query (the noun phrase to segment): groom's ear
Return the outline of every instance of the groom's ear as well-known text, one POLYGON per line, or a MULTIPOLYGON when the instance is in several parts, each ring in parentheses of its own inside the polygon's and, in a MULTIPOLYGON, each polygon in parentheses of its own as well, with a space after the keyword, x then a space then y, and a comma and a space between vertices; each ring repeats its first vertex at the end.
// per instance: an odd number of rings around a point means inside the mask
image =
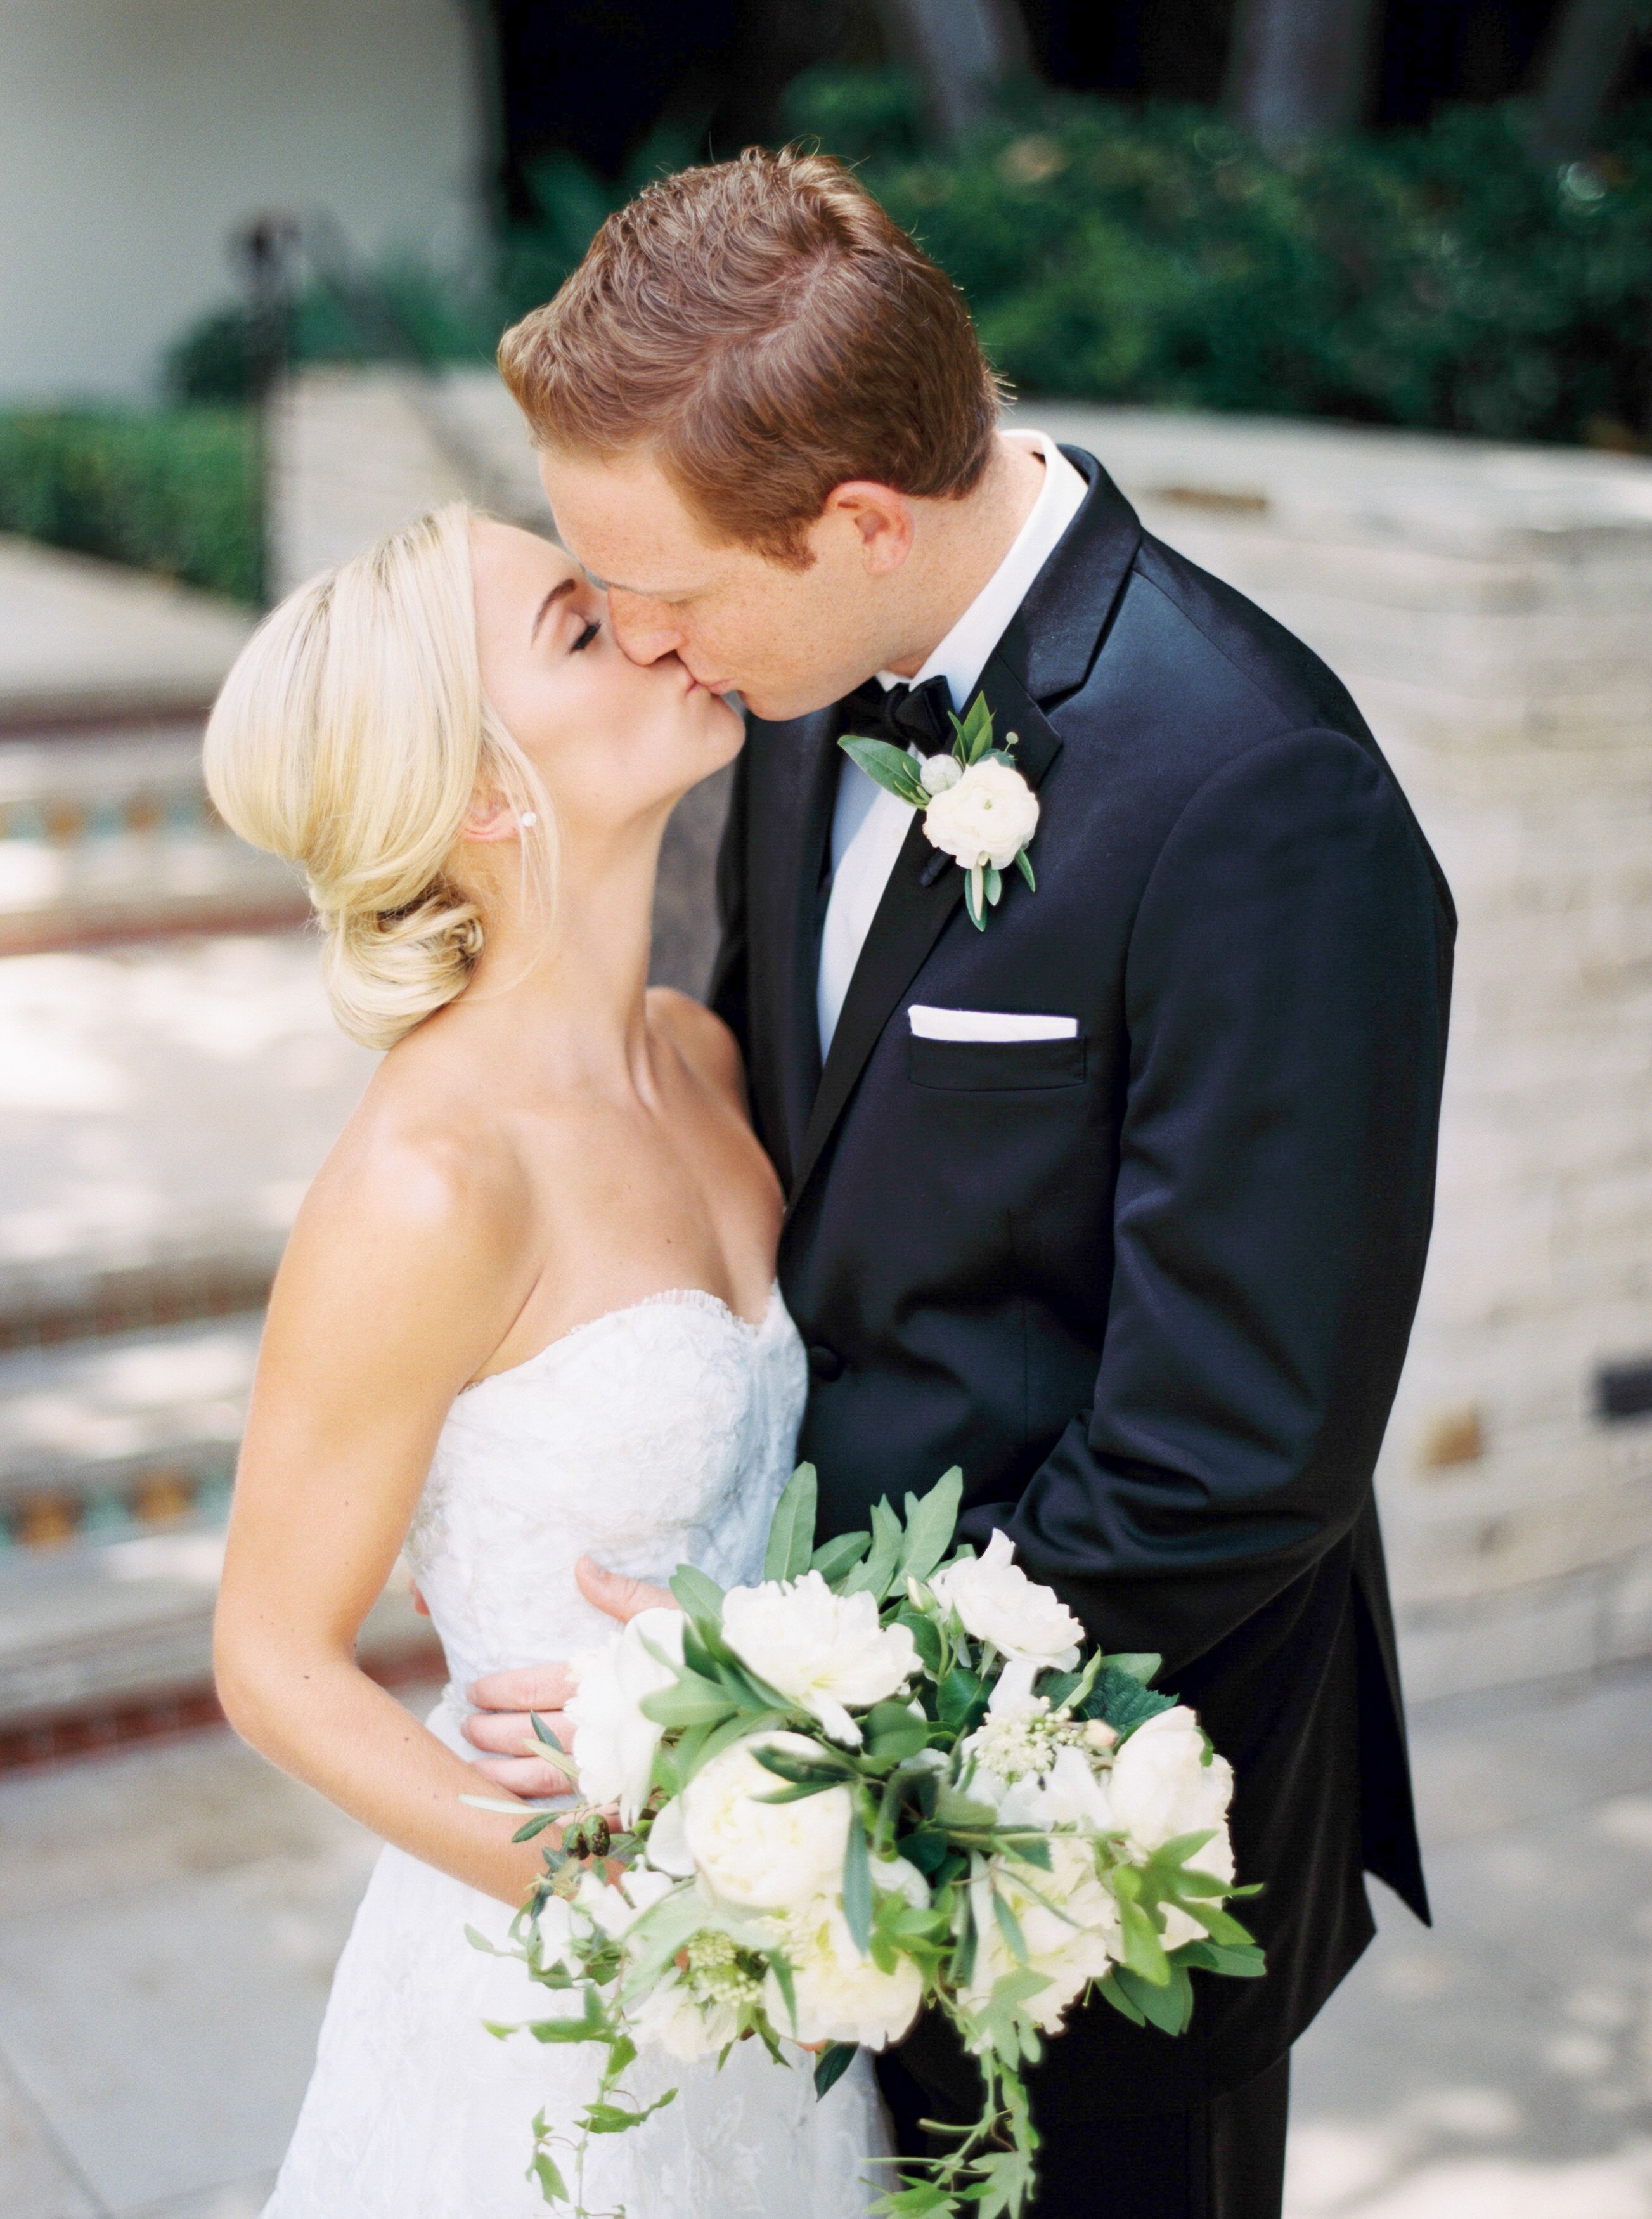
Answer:
POLYGON ((837 529, 852 531, 867 574, 875 576, 888 575, 899 568, 910 551, 916 527, 910 498, 890 486, 870 481, 854 481, 837 485, 827 497, 821 522, 837 529))

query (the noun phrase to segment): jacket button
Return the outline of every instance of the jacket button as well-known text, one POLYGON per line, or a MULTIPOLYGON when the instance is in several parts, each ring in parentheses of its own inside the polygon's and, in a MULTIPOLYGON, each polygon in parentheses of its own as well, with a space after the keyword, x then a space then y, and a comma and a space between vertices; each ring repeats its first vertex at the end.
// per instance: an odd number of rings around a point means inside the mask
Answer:
POLYGON ((808 1356, 810 1371, 814 1378, 823 1383, 832 1382, 841 1377, 845 1368, 844 1358, 825 1344, 815 1344, 809 1346, 808 1356))

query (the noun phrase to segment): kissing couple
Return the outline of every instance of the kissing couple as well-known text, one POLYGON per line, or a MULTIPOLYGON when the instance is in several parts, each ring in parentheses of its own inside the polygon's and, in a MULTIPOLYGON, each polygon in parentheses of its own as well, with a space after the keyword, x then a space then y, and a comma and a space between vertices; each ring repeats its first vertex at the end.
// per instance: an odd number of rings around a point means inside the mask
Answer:
MULTIPOLYGON (((451 507, 298 590, 267 618, 228 677, 207 737, 209 789, 233 828, 305 870, 339 1023, 387 1054, 302 1207, 272 1296, 231 1524, 216 1644, 223 1705, 245 1737, 386 1841, 336 1976, 314 2077, 268 2219, 522 2219, 545 2208, 525 2171, 536 2112, 571 2120, 593 2093, 590 2054, 482 2028, 544 2015, 520 1963, 474 1949, 466 1927, 500 1946, 542 1857, 466 1793, 544 1798, 562 1779, 525 1752, 532 1710, 568 1738, 568 1663, 646 1606, 681 1560, 728 1585, 759 1577, 769 1514, 799 1456, 818 1466, 823 1540, 961 1465, 966 1539, 1003 1538, 1109 1651, 1152 1651, 1237 1775, 1231 1830, 1267 1977, 1196 1982, 1199 2006, 1181 2040, 1084 2003, 1028 2079, 1041 2145, 1036 2219, 1277 2219, 1291 2044, 1371 1939, 1367 1872, 1426 1917, 1372 1473, 1407 1345, 1429 1237, 1454 919, 1445 885, 1393 775, 1344 687, 1276 623, 1149 535, 1094 456, 1000 424, 1001 396, 956 289, 838 165, 820 157, 756 152, 661 181, 604 224, 580 270, 500 345, 562 545, 451 507), (673 805, 734 762, 711 1006, 646 984, 656 862, 673 805), (356 1664, 355 1635, 403 1548, 446 1651, 450 1684, 422 1726, 356 1664), (934 768, 979 700, 1014 761, 996 785, 934 768), (838 743, 882 740, 882 784, 838 743)), ((975 2065, 929 2015, 877 2060, 862 2052, 824 2099, 748 2041, 717 2066, 637 2065, 681 2092, 643 2130, 593 2145, 585 2194, 630 2219, 854 2219, 947 2122, 975 2116, 975 2065)))

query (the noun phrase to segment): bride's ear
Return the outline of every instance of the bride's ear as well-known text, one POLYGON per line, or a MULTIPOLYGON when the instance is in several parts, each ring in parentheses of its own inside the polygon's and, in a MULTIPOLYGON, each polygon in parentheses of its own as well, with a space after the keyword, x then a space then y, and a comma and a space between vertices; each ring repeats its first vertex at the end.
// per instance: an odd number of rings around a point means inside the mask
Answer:
POLYGON ((460 831, 461 842, 474 844, 495 843, 519 838, 523 830, 537 821, 533 811, 522 811, 498 796, 478 796, 467 813, 460 831))

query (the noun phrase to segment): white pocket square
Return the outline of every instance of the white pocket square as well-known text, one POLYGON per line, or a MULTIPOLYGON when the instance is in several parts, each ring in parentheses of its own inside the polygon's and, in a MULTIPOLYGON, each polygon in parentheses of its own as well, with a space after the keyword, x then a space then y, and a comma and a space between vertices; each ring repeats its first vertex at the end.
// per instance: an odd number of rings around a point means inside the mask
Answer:
POLYGON ((1078 1037, 1078 1020, 1071 1016, 1026 1014, 943 1008, 913 1004, 908 1012, 911 1032, 915 1037, 939 1041, 980 1042, 1018 1042, 1072 1039, 1078 1037))

